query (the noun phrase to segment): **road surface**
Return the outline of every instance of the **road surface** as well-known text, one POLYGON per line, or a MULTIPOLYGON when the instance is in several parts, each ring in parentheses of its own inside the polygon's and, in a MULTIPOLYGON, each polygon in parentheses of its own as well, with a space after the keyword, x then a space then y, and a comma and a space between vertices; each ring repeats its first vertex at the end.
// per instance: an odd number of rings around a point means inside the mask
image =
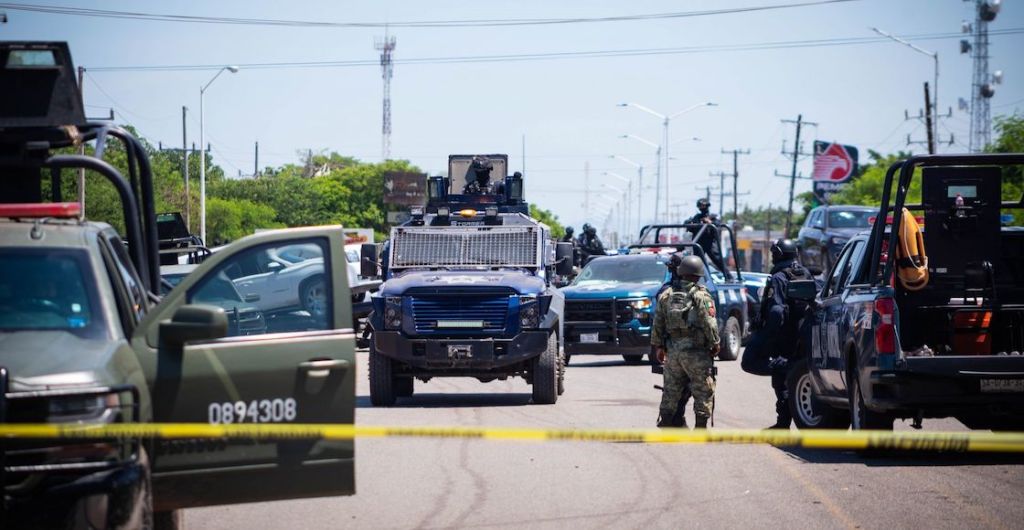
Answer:
MULTIPOLYGON (((184 512, 187 528, 305 528, 564 528, 569 527, 656 528, 702 527, 711 528, 776 527, 803 528, 1020 528, 1024 521, 1024 458, 986 455, 865 458, 853 452, 786 450, 766 446, 722 445, 491 442, 471 439, 358 439, 356 496, 193 509, 184 512)), ((498 426, 577 428, 653 428, 660 394, 651 386, 661 380, 646 366, 628 366, 613 357, 576 356, 567 371, 566 392, 554 406, 530 405, 530 387, 520 380, 482 384, 474 380, 448 379, 416 384, 416 395, 393 408, 373 408, 369 403, 365 352, 360 352, 357 422, 364 424, 498 426)), ((721 362, 715 423, 719 428, 762 428, 774 422, 773 396, 768 379, 742 373, 737 362, 721 362)), ((925 420, 927 430, 964 430, 956 420, 925 420)), ((909 424, 897 422, 897 429, 909 429, 909 424)))

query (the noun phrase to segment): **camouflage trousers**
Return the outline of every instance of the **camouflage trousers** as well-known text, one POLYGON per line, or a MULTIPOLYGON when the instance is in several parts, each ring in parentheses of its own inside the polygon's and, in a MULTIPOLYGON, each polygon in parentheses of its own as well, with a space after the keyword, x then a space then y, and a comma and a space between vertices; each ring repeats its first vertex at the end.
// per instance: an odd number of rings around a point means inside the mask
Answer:
POLYGON ((708 351, 680 350, 671 347, 667 352, 664 368, 664 387, 660 409, 662 417, 670 417, 678 409, 681 413, 685 408, 685 401, 680 402, 688 387, 694 399, 694 411, 696 415, 710 417, 712 412, 715 382, 712 376, 713 360, 708 351))

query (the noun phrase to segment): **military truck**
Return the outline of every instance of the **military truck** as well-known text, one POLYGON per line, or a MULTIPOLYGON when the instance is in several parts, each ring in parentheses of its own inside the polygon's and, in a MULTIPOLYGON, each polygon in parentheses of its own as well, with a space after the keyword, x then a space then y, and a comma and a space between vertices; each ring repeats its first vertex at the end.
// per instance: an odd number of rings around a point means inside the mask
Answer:
POLYGON ((412 208, 410 221, 393 228, 378 263, 378 245, 367 244, 362 247, 363 277, 382 275, 384 282, 372 299, 374 311, 368 320, 371 330, 369 357, 370 398, 374 406, 389 406, 414 393, 414 380, 427 381, 436 377, 473 377, 485 382, 517 376, 525 378, 532 386, 533 402, 552 405, 563 391, 564 360, 562 355, 563 295, 551 284, 556 275, 566 275, 572 267, 572 244, 553 242, 548 226, 529 217, 528 205, 524 199, 522 174, 507 175, 507 155, 453 155, 449 157, 449 175, 428 178, 428 200, 425 208, 412 208))
MULTIPOLYGON (((68 46, 58 42, 0 42, 0 305, 0 423, 62 423, 100 426, 115 423, 352 423, 354 419, 354 347, 342 228, 318 227, 269 232, 241 239, 209 257, 161 299, 158 242, 151 169, 142 144, 119 126, 85 121, 68 46), (319 312, 299 309, 280 315, 275 334, 229 336, 231 313, 259 301, 250 284, 276 282, 274 270, 260 270, 269 251, 298 244, 319 246, 323 255, 319 312), (80 203, 64 201, 64 179, 76 177, 79 167, 111 185, 120 198, 124 236, 105 223, 84 219, 80 203), (107 149, 123 149, 128 159, 128 179, 102 158, 107 149), (88 143, 93 155, 58 154, 88 143)), ((180 525, 179 508, 354 493, 354 446, 352 442, 266 441, 212 439, 148 440, 126 437, 106 440, 0 440, 1 528, 65 527, 69 528, 172 527, 180 525)))

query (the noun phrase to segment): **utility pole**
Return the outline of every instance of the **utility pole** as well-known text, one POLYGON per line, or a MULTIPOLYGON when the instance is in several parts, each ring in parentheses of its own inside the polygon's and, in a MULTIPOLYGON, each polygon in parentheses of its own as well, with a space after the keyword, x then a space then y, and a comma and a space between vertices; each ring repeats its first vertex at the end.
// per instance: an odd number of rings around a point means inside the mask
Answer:
POLYGON ((738 155, 749 155, 751 152, 749 148, 747 149, 734 149, 730 151, 722 149, 722 154, 727 154, 731 153, 733 156, 733 171, 732 175, 733 181, 733 188, 732 192, 733 202, 733 208, 734 220, 738 219, 738 155))
MULTIPOLYGON (((818 124, 814 122, 810 122, 802 120, 802 114, 799 114, 796 120, 789 120, 785 119, 781 120, 784 123, 792 123, 796 125, 795 132, 795 140, 792 152, 787 152, 783 144, 782 155, 792 156, 792 169, 789 176, 790 182, 788 197, 787 216, 785 222, 784 235, 788 237, 791 228, 795 185, 797 178, 804 178, 798 174, 797 169, 798 161, 800 156, 805 156, 808 154, 803 152, 800 140, 803 125, 817 126, 818 124)), ((782 176, 777 173, 776 176, 782 176)))
POLYGON ((182 105, 182 122, 183 126, 182 133, 182 141, 183 172, 185 195, 185 217, 186 225, 191 232, 190 215, 190 194, 189 171, 189 155, 187 141, 187 107, 182 105))
POLYGON ((391 135, 392 130, 391 117, 391 107, 390 86, 393 73, 393 67, 392 54, 396 46, 396 37, 388 35, 386 27, 384 39, 375 41, 375 49, 381 52, 380 57, 380 62, 382 73, 383 82, 382 123, 382 161, 390 159, 391 135))
MULTIPOLYGON (((86 211, 85 198, 86 189, 85 176, 85 168, 79 168, 78 175, 78 197, 80 208, 80 217, 84 220, 86 211)), ((80 103, 84 111, 84 80, 85 68, 81 66, 77 68, 79 91, 80 103)), ((79 155, 85 155, 85 143, 79 145, 79 155)), ((6 24, 6 15, 3 20, 6 24)))
MULTIPOLYGON (((719 207, 719 218, 724 217, 724 203, 725 191, 724 180, 726 176, 731 176, 731 174, 723 171, 716 172, 709 172, 709 176, 719 178, 719 185, 717 189, 719 193, 718 205, 719 207)), ((710 195, 710 188, 708 191, 708 195, 710 195)), ((710 197, 706 198, 710 201, 710 197)))
MULTIPOLYGON (((911 134, 907 134, 907 138, 906 142, 908 146, 915 145, 926 145, 929 154, 936 154, 937 143, 943 143, 938 137, 937 127, 939 119, 952 117, 952 109, 950 108, 948 113, 943 115, 938 114, 930 94, 930 87, 928 81, 923 84, 924 88, 925 108, 915 117, 911 117, 907 111, 905 111, 905 120, 910 120, 915 119, 924 123, 926 127, 927 137, 926 141, 911 140, 911 134)), ((954 144, 954 137, 951 132, 947 146, 954 144)))
POLYGON ((256 178, 259 176, 259 145, 258 141, 255 142, 254 163, 254 170, 253 177, 256 178))

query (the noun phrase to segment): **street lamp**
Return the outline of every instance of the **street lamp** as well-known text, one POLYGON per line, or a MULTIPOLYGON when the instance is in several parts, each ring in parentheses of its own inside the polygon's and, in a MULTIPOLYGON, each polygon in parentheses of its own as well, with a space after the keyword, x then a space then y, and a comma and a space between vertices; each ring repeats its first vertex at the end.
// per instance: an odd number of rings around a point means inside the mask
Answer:
POLYGON ((637 168, 638 185, 637 210, 636 216, 638 230, 642 225, 642 220, 641 220, 643 205, 642 199, 643 181, 643 165, 620 155, 611 155, 611 158, 616 159, 634 167, 637 168))
POLYGON ((656 222, 659 218, 660 197, 661 187, 661 156, 662 146, 656 143, 639 136, 631 134, 625 134, 620 136, 620 138, 628 139, 632 139, 654 148, 655 148, 656 160, 656 170, 655 201, 654 218, 656 222))
POLYGON ((632 189, 632 180, 614 172, 606 171, 602 174, 616 178, 627 184, 625 191, 608 184, 603 184, 603 186, 623 194, 622 207, 624 211, 622 216, 623 232, 630 233, 630 219, 632 215, 631 207, 632 189))
POLYGON ((934 64, 934 73, 933 100, 931 112, 932 122, 932 127, 931 134, 933 141, 929 143, 930 153, 934 154, 937 141, 938 86, 939 70, 939 60, 937 52, 932 52, 919 47, 905 40, 899 38, 876 27, 870 27, 874 32, 882 36, 909 47, 918 52, 932 57, 934 64))
POLYGON ((205 92, 216 79, 225 71, 232 73, 237 73, 240 69, 236 66, 223 66, 200 90, 200 160, 201 164, 200 169, 200 236, 204 245, 208 243, 206 239, 206 177, 205 172, 206 166, 205 162, 206 156, 205 148, 204 123, 204 96, 205 92))
POLYGON ((663 121, 663 140, 662 142, 665 160, 664 169, 665 193, 665 210, 668 211, 669 197, 669 169, 668 164, 669 148, 669 127, 671 119, 701 107, 714 106, 718 106, 716 102, 707 101, 693 105, 673 114, 665 114, 659 113, 645 106, 635 103, 629 102, 617 104, 620 107, 632 107, 657 117, 663 121))

